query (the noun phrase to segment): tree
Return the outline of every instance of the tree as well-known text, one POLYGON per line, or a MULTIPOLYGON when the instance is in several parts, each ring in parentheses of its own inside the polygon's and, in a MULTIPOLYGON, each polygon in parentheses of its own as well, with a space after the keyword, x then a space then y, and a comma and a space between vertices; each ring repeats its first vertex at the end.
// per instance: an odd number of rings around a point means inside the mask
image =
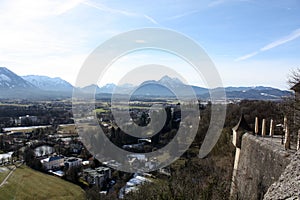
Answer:
POLYGON ((3 135, 0 135, 0 150, 3 150, 4 146, 4 144, 3 135))
POLYGON ((140 121, 139 126, 146 126, 148 122, 147 118, 148 120, 148 115, 144 112, 142 112, 142 114, 139 121, 140 121))
POLYGON ((29 147, 26 147, 24 151, 24 160, 26 163, 26 165, 36 170, 40 170, 40 171, 42 170, 42 166, 41 162, 37 159, 35 158, 35 154, 33 150, 29 147))
POLYGON ((118 199, 117 197, 117 193, 108 193, 107 195, 101 194, 100 193, 100 189, 96 186, 94 186, 86 190, 86 199, 89 200, 100 200, 98 199, 105 200, 109 200, 118 199))
POLYGON ((111 130, 111 139, 115 139, 116 137, 116 132, 114 127, 112 127, 111 130))
POLYGON ((24 151, 24 154, 23 158, 24 156, 24 161, 25 161, 28 166, 30 162, 31 163, 34 158, 34 152, 30 147, 26 147, 24 151))
POLYGON ((299 68, 292 70, 290 73, 289 78, 288 76, 288 81, 287 81, 289 86, 292 87, 300 82, 300 68, 299 68))
POLYGON ((78 178, 79 178, 78 174, 81 170, 81 167, 69 166, 67 167, 65 167, 64 170, 67 181, 68 180, 74 183, 78 183, 78 178))
POLYGON ((300 128, 300 80, 300 68, 296 69, 291 71, 287 82, 291 89, 295 91, 295 95, 291 98, 287 98, 285 101, 286 105, 285 109, 285 113, 288 118, 288 124, 291 131, 291 135, 292 141, 297 139, 297 133, 300 128))

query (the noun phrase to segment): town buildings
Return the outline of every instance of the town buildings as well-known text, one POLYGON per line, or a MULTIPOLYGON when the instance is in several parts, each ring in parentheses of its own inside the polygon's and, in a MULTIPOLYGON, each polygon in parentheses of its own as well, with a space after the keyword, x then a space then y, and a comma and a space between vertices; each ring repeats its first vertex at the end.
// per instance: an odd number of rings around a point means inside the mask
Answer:
POLYGON ((57 169, 64 166, 64 157, 62 156, 51 156, 41 160, 42 165, 45 170, 50 170, 57 169))
POLYGON ((109 179, 111 179, 111 169, 107 167, 97 167, 99 168, 91 169, 92 168, 84 169, 83 172, 83 179, 88 182, 88 184, 92 185, 96 185, 97 187, 102 188, 105 184, 105 182, 109 179))

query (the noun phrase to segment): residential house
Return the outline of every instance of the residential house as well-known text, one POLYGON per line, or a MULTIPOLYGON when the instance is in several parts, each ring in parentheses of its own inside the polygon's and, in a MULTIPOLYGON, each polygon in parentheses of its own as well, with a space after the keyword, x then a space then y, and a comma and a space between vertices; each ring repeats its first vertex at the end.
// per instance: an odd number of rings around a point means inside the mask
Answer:
POLYGON ((61 167, 64 166, 64 157, 62 156, 50 156, 50 157, 43 159, 40 161, 42 164, 44 168, 44 169, 49 170, 56 169, 61 167))

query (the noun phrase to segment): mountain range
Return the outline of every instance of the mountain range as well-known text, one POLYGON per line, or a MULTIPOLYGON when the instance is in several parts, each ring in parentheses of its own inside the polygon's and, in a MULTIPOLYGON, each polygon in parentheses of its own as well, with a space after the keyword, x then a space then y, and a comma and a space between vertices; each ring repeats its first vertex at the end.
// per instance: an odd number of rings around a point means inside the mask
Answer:
MULTIPOLYGON (((180 89, 180 91, 187 91, 188 88, 192 88, 195 94, 201 99, 208 100, 210 97, 209 92, 217 92, 221 88, 215 88, 210 91, 206 88, 196 86, 192 86, 182 83, 179 79, 166 76, 157 81, 153 80, 146 81, 138 86, 135 86, 131 84, 126 84, 119 86, 112 83, 106 85, 102 87, 98 87, 97 85, 92 85, 82 88, 76 88, 66 81, 58 77, 52 78, 45 76, 33 75, 19 76, 5 67, 0 67, 0 98, 37 99, 70 98, 72 95, 73 89, 77 89, 84 93, 95 92, 96 90, 96 98, 110 98, 112 93, 116 93, 122 95, 132 93, 132 96, 138 98, 151 98, 155 97, 164 98, 175 98, 175 94, 168 88, 172 88, 174 90, 180 89)), ((283 97, 290 96, 292 92, 269 87, 259 86, 257 87, 228 87, 224 88, 226 93, 227 99, 244 99, 267 100, 281 100, 283 97)))
POLYGON ((36 87, 29 82, 25 80, 21 77, 17 75, 11 71, 6 68, 2 67, 0 69, 0 88, 3 89, 23 89, 34 88, 36 87))
POLYGON ((32 75, 28 75, 26 76, 22 76, 22 78, 26 81, 30 83, 36 87, 43 90, 52 91, 69 91, 73 89, 73 87, 71 84, 64 80, 58 77, 52 78, 46 76, 32 75))

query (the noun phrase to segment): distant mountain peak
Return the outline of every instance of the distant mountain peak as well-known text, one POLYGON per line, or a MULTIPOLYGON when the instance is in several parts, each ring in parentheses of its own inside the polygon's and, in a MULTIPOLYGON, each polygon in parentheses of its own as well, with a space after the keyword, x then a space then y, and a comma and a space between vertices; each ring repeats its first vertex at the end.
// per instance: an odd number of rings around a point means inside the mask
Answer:
POLYGON ((64 80, 58 77, 52 78, 47 76, 35 75, 29 75, 21 77, 35 86, 41 89, 49 91, 70 91, 74 88, 73 87, 71 84, 64 80))
POLYGON ((164 83, 180 84, 183 84, 182 81, 175 77, 174 78, 170 77, 167 75, 164 76, 157 82, 164 83))
POLYGON ((12 71, 5 67, 0 67, 0 74, 8 74, 6 73, 12 74, 16 74, 12 72, 12 71))
MULTIPOLYGON (((109 94, 115 93, 123 95, 124 94, 130 94, 134 91, 133 95, 140 97, 174 97, 173 91, 184 91, 191 86, 198 98, 205 100, 209 100, 211 91, 217 93, 219 89, 225 89, 227 97, 227 99, 241 100, 242 99, 269 100, 282 100, 282 98, 292 95, 291 91, 280 90, 275 88, 262 86, 246 87, 235 87, 215 88, 210 91, 206 88, 202 88, 197 86, 192 86, 184 84, 180 79, 167 76, 163 76, 160 80, 150 80, 144 82, 138 86, 135 86, 131 84, 116 85, 111 83, 100 88, 96 85, 91 85, 84 88, 80 88, 80 90, 100 94, 106 93, 109 94)), ((30 75, 21 77, 5 67, 0 67, 0 98, 37 98, 41 97, 45 98, 58 97, 69 97, 72 95, 73 87, 71 84, 58 77, 52 78, 46 76, 34 75, 30 75)), ((103 96, 110 98, 109 96, 103 96)))
POLYGON ((23 79, 19 76, 10 70, 5 67, 0 67, 0 88, 3 89, 19 89, 36 88, 32 84, 23 79))
POLYGON ((112 83, 107 83, 107 84, 102 87, 105 88, 111 88, 116 87, 116 84, 112 83))
POLYGON ((171 88, 177 88, 181 87, 181 88, 186 86, 182 81, 175 77, 175 78, 170 77, 166 75, 167 76, 163 76, 158 82, 157 80, 157 83, 165 86, 171 88))
POLYGON ((0 71, 10 71, 11 72, 8 68, 4 67, 0 67, 0 71))

